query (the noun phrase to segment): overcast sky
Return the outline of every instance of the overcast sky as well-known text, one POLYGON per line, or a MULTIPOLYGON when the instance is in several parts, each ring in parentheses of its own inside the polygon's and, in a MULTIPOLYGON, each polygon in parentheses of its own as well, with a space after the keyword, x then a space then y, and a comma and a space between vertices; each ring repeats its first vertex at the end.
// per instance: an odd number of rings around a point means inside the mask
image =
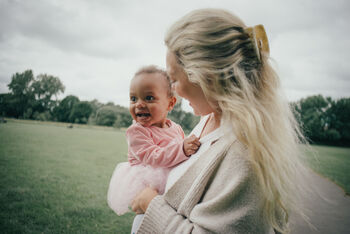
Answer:
POLYGON ((8 85, 14 73, 32 69, 35 76, 43 73, 58 76, 67 89, 61 98, 68 95, 76 95, 82 100, 96 99, 104 103, 110 101, 124 106, 128 106, 128 93, 130 80, 137 69, 144 65, 153 64, 165 68, 165 58, 166 50, 163 40, 165 32, 173 22, 191 10, 210 7, 226 9, 236 14, 249 26, 260 24, 265 26, 270 42, 270 53, 275 63, 288 99, 292 101, 315 94, 320 94, 337 98, 350 96, 350 29, 350 0, 289 0, 285 1, 273 0, 223 0, 219 1, 201 0, 196 1, 184 0, 169 1, 153 0, 142 1, 120 0, 0 0, 0 93, 8 92, 8 85))

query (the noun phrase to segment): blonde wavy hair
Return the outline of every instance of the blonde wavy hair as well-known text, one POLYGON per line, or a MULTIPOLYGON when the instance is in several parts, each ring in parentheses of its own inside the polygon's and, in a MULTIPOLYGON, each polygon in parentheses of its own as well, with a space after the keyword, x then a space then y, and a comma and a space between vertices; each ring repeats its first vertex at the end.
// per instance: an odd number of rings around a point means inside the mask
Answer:
POLYGON ((221 113, 223 122, 230 123, 239 140, 247 146, 249 153, 249 160, 251 161, 261 187, 264 200, 264 216, 274 229, 282 233, 289 233, 288 218, 291 212, 295 211, 303 214, 298 206, 298 196, 299 186, 298 175, 304 167, 299 159, 300 151, 299 143, 304 142, 304 138, 293 115, 289 105, 281 91, 278 76, 270 64, 268 54, 262 53, 260 59, 256 54, 253 41, 245 31, 246 26, 239 18, 224 10, 216 9, 202 9, 193 11, 183 17, 170 28, 165 37, 165 43, 169 50, 175 54, 179 63, 187 74, 190 81, 200 86, 208 100, 215 105, 221 113))

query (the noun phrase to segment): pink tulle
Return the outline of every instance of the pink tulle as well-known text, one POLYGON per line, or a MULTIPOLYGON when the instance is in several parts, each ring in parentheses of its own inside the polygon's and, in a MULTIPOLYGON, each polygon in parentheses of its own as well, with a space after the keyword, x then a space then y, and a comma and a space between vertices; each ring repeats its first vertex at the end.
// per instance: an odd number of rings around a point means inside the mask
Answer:
POLYGON ((124 162, 118 164, 113 173, 109 186, 107 199, 109 207, 113 210, 119 215, 121 215, 129 211, 129 207, 132 201, 138 193, 148 186, 153 188, 157 190, 159 194, 163 194, 167 180, 167 178, 170 168, 154 168, 148 165, 140 165, 142 164, 131 166, 128 162, 124 162))

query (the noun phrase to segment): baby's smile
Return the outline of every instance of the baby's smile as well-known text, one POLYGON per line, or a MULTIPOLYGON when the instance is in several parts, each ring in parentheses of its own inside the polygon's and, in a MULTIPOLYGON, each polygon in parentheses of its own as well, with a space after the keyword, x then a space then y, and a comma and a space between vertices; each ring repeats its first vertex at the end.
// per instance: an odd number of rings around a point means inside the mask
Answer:
POLYGON ((151 116, 150 113, 136 113, 136 116, 139 117, 146 117, 151 116))

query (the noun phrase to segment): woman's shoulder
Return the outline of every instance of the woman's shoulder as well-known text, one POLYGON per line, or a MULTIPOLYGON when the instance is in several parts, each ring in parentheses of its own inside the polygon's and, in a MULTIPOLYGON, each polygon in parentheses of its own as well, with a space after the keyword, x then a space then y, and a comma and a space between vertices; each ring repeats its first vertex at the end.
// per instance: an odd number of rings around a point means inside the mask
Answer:
MULTIPOLYGON (((225 155, 222 158, 222 160, 218 169, 218 174, 220 174, 219 178, 229 181, 235 178, 238 180, 244 181, 252 179, 256 176, 255 175, 253 167, 252 162, 249 158, 249 153, 247 147, 241 142, 237 139, 236 139, 225 148, 227 149, 222 149, 225 155)), ((222 137, 228 137, 226 134, 222 137)))
POLYGON ((226 125, 222 125, 216 130, 214 130, 218 133, 216 134, 219 138, 213 143, 211 147, 216 148, 218 152, 223 152, 225 155, 225 160, 230 160, 247 161, 248 157, 248 150, 246 145, 242 143, 232 129, 231 126, 226 125))
MULTIPOLYGON (((227 150, 227 156, 232 158, 232 160, 247 161, 248 161, 248 149, 246 145, 242 143, 239 139, 235 138, 235 139, 230 145, 227 150)), ((226 135, 222 136, 225 137, 225 136, 226 135)))
MULTIPOLYGON (((232 164, 242 164, 248 166, 249 166, 250 163, 248 150, 246 146, 241 142, 237 139, 235 139, 227 148, 225 151, 225 156, 223 159, 223 160, 232 162, 232 164)), ((222 136, 225 137, 225 136, 226 135, 222 136)))
MULTIPOLYGON (((249 160, 249 155, 247 147, 238 140, 235 140, 228 148, 225 152, 225 154, 217 169, 212 181, 212 187, 219 188, 223 185, 225 185, 225 190, 235 194, 243 194, 242 202, 249 206, 253 204, 253 206, 262 199, 262 196, 254 168, 251 160, 249 160)), ((215 197, 217 192, 208 190, 208 196, 215 197)), ((240 196, 235 196, 235 199, 241 199, 240 196)))

